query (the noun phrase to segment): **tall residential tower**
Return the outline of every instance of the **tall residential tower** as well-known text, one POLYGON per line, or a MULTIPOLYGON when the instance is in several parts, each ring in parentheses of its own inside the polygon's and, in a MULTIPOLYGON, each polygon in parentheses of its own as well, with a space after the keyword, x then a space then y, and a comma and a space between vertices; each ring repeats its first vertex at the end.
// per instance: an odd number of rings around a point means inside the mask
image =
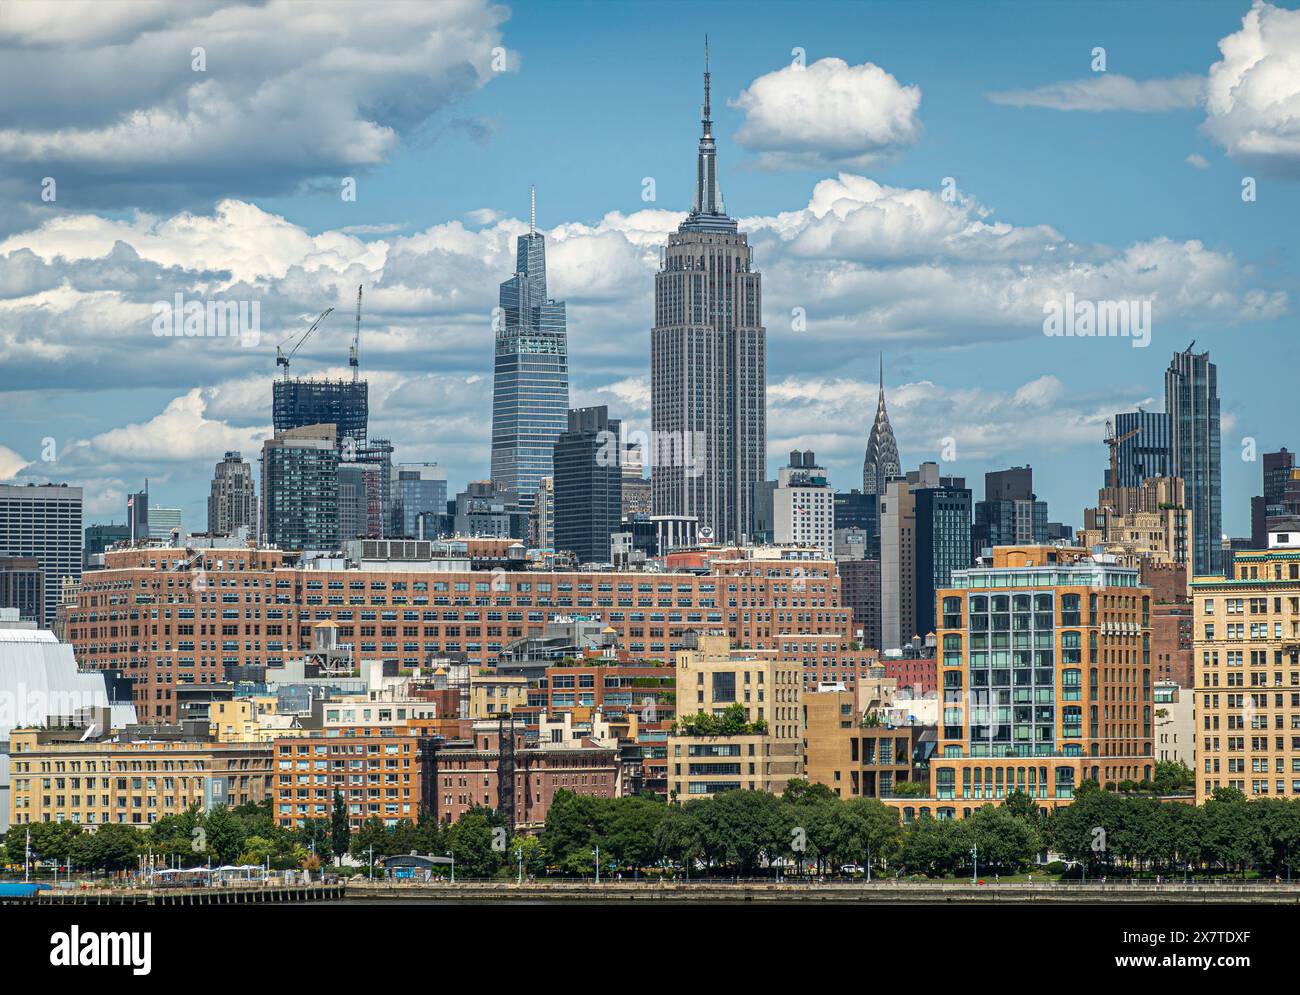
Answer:
POLYGON ((652 504, 655 515, 695 515, 701 527, 711 528, 717 541, 737 541, 752 534, 755 487, 765 479, 766 447, 765 330, 762 324, 760 274, 754 270, 748 239, 726 213, 717 177, 716 150, 712 129, 706 41, 702 135, 698 144, 695 200, 689 214, 663 248, 655 286, 655 324, 652 330, 652 504))
POLYGON ((1184 479, 1186 500, 1192 511, 1192 541, 1194 576, 1218 575, 1221 571, 1221 459, 1220 404, 1217 386, 1217 366, 1209 361, 1208 351, 1195 355, 1189 348, 1175 355, 1166 373, 1166 411, 1169 421, 1173 475, 1184 479))

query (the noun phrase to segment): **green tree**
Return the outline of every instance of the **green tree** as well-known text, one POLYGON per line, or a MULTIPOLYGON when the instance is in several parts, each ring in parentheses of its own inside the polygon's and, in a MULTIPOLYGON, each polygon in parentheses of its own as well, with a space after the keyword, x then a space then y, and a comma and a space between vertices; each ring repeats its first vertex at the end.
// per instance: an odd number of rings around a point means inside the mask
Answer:
POLYGON ((501 867, 504 854, 493 847, 493 828, 485 815, 478 812, 469 812, 450 826, 447 835, 449 848, 455 860, 458 875, 479 878, 492 877, 501 867))
POLYGON ((1188 793, 1194 790, 1195 778, 1193 771, 1180 761, 1157 761, 1155 768, 1155 772, 1152 784, 1153 790, 1162 795, 1170 795, 1178 793, 1188 793))
POLYGON ((1244 794, 1236 789, 1221 788, 1215 791, 1214 796, 1204 804, 1202 844, 1204 858, 1227 869, 1239 871, 1244 878, 1247 867, 1264 851, 1261 828, 1250 803, 1246 801, 1244 794))
POLYGON ((619 866, 632 869, 635 873, 656 859, 656 831, 668 807, 662 802, 639 796, 616 798, 610 803, 603 848, 619 866))
POLYGON ((336 789, 333 796, 333 802, 331 816, 331 841, 332 849, 335 854, 341 855, 348 852, 351 836, 350 824, 343 793, 336 789))
POLYGON ((781 809, 785 819, 785 832, 779 852, 795 860, 801 871, 809 864, 820 872, 833 864, 840 845, 842 827, 836 825, 835 816, 843 804, 833 790, 821 783, 808 783, 798 778, 788 783, 781 797, 781 809))
POLYGON ((661 858, 671 861, 681 867, 686 876, 690 876, 697 862, 705 858, 704 829, 698 816, 699 808, 706 803, 701 800, 687 802, 684 806, 670 805, 656 829, 655 848, 661 858))
POLYGON ((927 814, 915 819, 903 833, 899 858, 903 868, 910 873, 920 873, 930 877, 943 876, 954 872, 969 861, 966 820, 936 820, 927 814))
POLYGON ((9 851, 19 855, 20 860, 25 859, 28 832, 30 831, 30 852, 33 860, 54 861, 63 862, 69 856, 73 842, 82 832, 80 824, 69 822, 41 822, 11 826, 6 835, 6 846, 9 851))
POLYGON ((590 874, 594 868, 593 850, 597 845, 606 844, 613 810, 611 805, 605 800, 561 790, 553 797, 542 834, 543 843, 553 865, 566 874, 590 874))
POLYGON ((329 819, 305 819, 298 832, 298 843, 310 853, 314 853, 322 863, 330 860, 333 856, 332 843, 332 831, 329 819))
POLYGON ((226 805, 218 805, 204 815, 201 821, 202 838, 214 864, 227 864, 233 862, 244 848, 245 832, 242 821, 232 813, 226 805))
POLYGON ((84 833, 75 838, 71 855, 74 868, 110 872, 132 869, 137 866, 141 835, 135 827, 125 824, 105 823, 92 833, 84 833))
POLYGON ((520 834, 511 839, 509 847, 509 854, 512 861, 517 863, 522 850, 522 859, 523 873, 527 876, 543 876, 546 871, 547 854, 540 838, 534 835, 520 834))
POLYGON ((790 852, 791 835, 788 814, 780 799, 766 792, 742 790, 730 790, 714 797, 698 809, 698 817, 702 826, 705 849, 714 864, 727 867, 744 876, 754 874, 765 855, 768 859, 790 852))
POLYGON ((351 840, 349 853, 355 858, 369 860, 372 853, 376 859, 390 855, 390 846, 392 835, 379 817, 373 816, 366 819, 351 840))
POLYGON ((1008 793, 1004 801, 1004 806, 1009 813, 1038 825, 1040 817, 1039 807, 1036 801, 1025 790, 1017 789, 1008 793))
POLYGON ((1028 819, 1013 814, 1007 806, 985 805, 976 810, 966 821, 971 845, 977 847, 979 866, 998 873, 1014 873, 1031 864, 1043 843, 1036 828, 1028 819))
POLYGON ((238 864, 266 864, 276 853, 276 846, 274 841, 255 835, 245 837, 243 850, 237 859, 238 864))

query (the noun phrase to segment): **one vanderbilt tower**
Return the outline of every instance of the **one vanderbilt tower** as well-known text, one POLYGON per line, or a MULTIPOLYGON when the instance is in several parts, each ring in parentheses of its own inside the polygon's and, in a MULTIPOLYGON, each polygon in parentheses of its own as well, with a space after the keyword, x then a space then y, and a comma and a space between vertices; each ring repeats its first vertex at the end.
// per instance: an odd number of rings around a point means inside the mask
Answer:
POLYGON ((752 535, 754 490, 765 477, 766 443, 765 386, 765 330, 762 324, 760 274, 754 270, 747 238, 726 213, 717 176, 716 146, 712 132, 707 42, 706 38, 702 130, 697 157, 695 196, 692 210, 662 250, 661 267, 656 276, 655 323, 652 332, 652 502, 655 515, 695 515, 701 528, 709 527, 719 542, 741 541, 752 535))

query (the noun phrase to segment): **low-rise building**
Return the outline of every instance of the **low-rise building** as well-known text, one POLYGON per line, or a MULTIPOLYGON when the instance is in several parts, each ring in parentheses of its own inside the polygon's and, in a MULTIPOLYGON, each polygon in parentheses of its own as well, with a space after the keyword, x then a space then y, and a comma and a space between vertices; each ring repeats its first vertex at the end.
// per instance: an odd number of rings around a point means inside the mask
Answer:
POLYGON ((1157 761, 1180 763, 1195 771, 1195 756, 1196 734, 1194 714, 1194 695, 1191 689, 1185 689, 1172 682, 1158 681, 1154 686, 1153 696, 1155 708, 1156 755, 1157 761))
POLYGON ((677 684, 677 720, 675 732, 668 738, 669 794, 679 801, 707 797, 732 789, 761 790, 781 794, 789 780, 803 776, 801 693, 802 673, 799 663, 785 659, 776 650, 733 650, 726 634, 689 634, 686 648, 675 653, 677 684), (727 722, 730 714, 739 716, 736 723, 727 722))
POLYGON ((74 822, 91 829, 107 823, 146 826, 165 816, 183 814, 192 804, 207 808, 215 804, 239 805, 261 802, 271 794, 272 747, 264 743, 219 743, 188 738, 131 740, 128 732, 85 736, 85 730, 66 728, 18 729, 10 734, 12 783, 9 816, 13 826, 44 821, 74 822))
POLYGON ((804 696, 802 705, 805 717, 804 742, 806 775, 808 782, 824 784, 841 797, 889 798, 894 796, 896 787, 904 782, 916 782, 927 787, 922 741, 927 736, 932 743, 935 730, 933 726, 894 726, 881 721, 877 712, 860 708, 860 695, 835 684, 804 696))
MULTIPOLYGON (((463 741, 428 737, 422 743, 421 779, 425 811, 440 822, 454 822, 472 808, 483 806, 497 809, 513 827, 537 827, 544 823, 555 795, 562 790, 599 798, 615 798, 622 794, 620 755, 617 745, 608 738, 565 737, 565 721, 547 723, 547 730, 560 729, 559 740, 528 745, 522 720, 504 718, 474 723, 472 735, 463 741)), ((566 727, 572 732, 572 719, 566 727)))
POLYGON ((500 714, 511 714, 519 707, 528 704, 528 679, 523 676, 504 675, 493 672, 471 673, 469 681, 470 718, 481 719, 493 718, 500 714))

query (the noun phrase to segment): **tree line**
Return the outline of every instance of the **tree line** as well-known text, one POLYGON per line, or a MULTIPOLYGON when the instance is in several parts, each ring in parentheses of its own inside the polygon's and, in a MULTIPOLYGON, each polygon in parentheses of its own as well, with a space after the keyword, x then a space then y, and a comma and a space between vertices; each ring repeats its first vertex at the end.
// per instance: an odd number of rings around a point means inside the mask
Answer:
POLYGON ((1050 869, 1079 876, 1143 874, 1252 874, 1289 877, 1300 851, 1300 799, 1248 799, 1239 791, 1224 788, 1202 806, 1163 801, 1151 795, 1107 790, 1089 780, 1080 785, 1073 803, 1043 814, 1037 801, 1021 791, 977 809, 966 819, 938 820, 926 815, 903 824, 898 810, 868 797, 843 799, 827 786, 794 780, 782 795, 736 790, 678 805, 645 795, 606 799, 558 791, 539 833, 513 833, 497 810, 479 806, 449 825, 425 819, 391 825, 372 818, 352 832, 341 797, 336 797, 333 815, 290 830, 276 825, 269 802, 166 816, 145 827, 109 823, 92 833, 71 822, 12 826, 3 839, 4 863, 21 865, 29 829, 33 858, 72 865, 73 872, 134 870, 148 853, 158 866, 264 864, 274 869, 319 868, 346 852, 364 867, 387 856, 412 853, 453 856, 458 877, 593 875, 599 858, 602 875, 737 876, 864 873, 869 866, 873 876, 1009 875, 1031 870, 1047 851, 1069 863, 1050 869))

